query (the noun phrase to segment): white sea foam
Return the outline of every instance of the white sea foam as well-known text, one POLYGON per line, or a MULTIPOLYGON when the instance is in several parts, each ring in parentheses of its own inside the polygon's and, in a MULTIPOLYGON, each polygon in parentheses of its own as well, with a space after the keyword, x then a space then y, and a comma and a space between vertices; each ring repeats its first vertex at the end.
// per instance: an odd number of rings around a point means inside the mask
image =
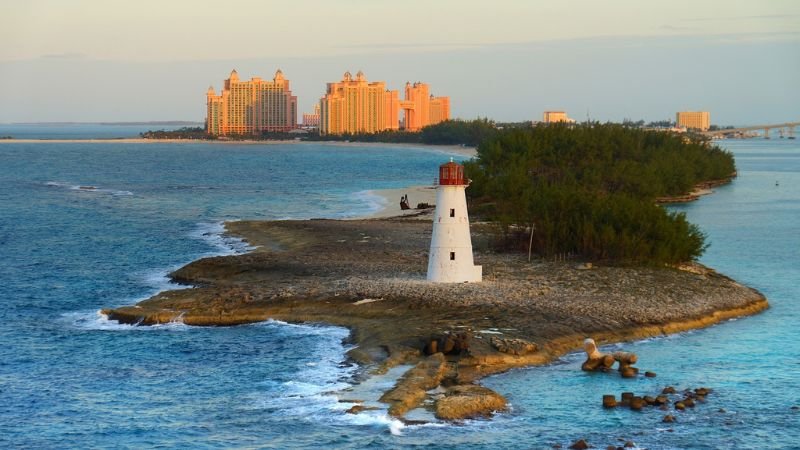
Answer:
POLYGON ((152 269, 142 272, 140 276, 143 283, 152 289, 152 292, 146 297, 149 297, 163 291, 181 289, 191 287, 173 282, 168 275, 182 266, 174 266, 167 269, 152 269))
POLYGON ((351 198, 352 202, 359 205, 365 205, 363 209, 354 210, 348 211, 342 214, 342 217, 352 217, 370 215, 376 213, 385 209, 388 204, 387 199, 371 190, 365 190, 352 193, 351 198))
POLYGON ((226 234, 224 222, 206 222, 197 224, 196 229, 190 232, 189 236, 193 238, 203 240, 210 244, 215 250, 215 252, 208 254, 217 256, 234 255, 247 253, 255 249, 255 248, 242 239, 237 237, 226 234))
MULTIPOLYGON (((387 415, 386 406, 362 397, 364 392, 353 392, 351 381, 358 367, 345 364, 345 353, 350 348, 341 342, 349 335, 349 330, 339 327, 311 325, 296 325, 274 320, 269 320, 249 326, 263 327, 289 334, 315 335, 321 338, 318 345, 308 349, 315 358, 313 363, 308 363, 289 381, 282 382, 279 386, 274 386, 270 395, 259 399, 256 406, 260 408, 276 408, 282 410, 288 416, 323 422, 362 426, 376 426, 385 427, 392 435, 400 435, 406 426, 403 422, 387 415), (339 398, 350 398, 364 400, 366 406, 378 406, 379 410, 365 411, 358 414, 347 414, 345 411, 357 403, 343 402, 339 398), (278 391, 281 395, 274 395, 274 387, 278 391)), ((394 381, 406 370, 400 370, 393 373, 394 381)), ((268 379, 265 383, 273 385, 268 379)))
POLYGON ((75 328, 86 330, 113 331, 154 331, 158 330, 183 331, 189 328, 189 326, 179 321, 149 326, 142 326, 127 324, 122 324, 117 321, 109 320, 108 316, 98 311, 85 311, 83 312, 72 312, 62 314, 61 318, 75 328))
POLYGON ((50 187, 56 187, 84 193, 105 195, 118 196, 130 196, 134 195, 133 192, 126 190, 120 190, 101 188, 93 185, 68 183, 67 182, 49 181, 43 184, 50 187))

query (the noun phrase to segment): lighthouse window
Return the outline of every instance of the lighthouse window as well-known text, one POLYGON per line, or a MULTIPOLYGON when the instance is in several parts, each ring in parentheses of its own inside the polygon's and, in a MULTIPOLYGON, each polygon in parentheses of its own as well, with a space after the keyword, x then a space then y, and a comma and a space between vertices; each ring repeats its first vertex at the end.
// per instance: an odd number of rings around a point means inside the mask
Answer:
POLYGON ((450 252, 450 260, 455 260, 455 252, 450 252))
POLYGON ((450 217, 455 217, 455 209, 451 208, 450 211, 450 217))

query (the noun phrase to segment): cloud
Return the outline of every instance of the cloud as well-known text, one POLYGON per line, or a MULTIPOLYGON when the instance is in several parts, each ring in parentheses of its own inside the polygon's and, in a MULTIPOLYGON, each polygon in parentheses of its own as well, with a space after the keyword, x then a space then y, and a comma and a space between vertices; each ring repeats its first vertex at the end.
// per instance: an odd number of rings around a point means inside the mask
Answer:
POLYGON ((85 59, 89 56, 83 53, 71 52, 63 52, 65 53, 49 54, 41 55, 40 58, 45 59, 67 59, 71 60, 80 59, 85 59))
POLYGON ((697 22, 704 21, 728 21, 751 20, 765 20, 788 19, 799 17, 800 15, 796 14, 771 14, 769 15, 755 15, 720 17, 721 16, 684 19, 687 21, 697 22))
POLYGON ((367 44, 353 44, 332 46, 332 48, 344 50, 350 50, 358 53, 363 52, 369 53, 376 52, 392 52, 396 53, 403 52, 435 52, 483 48, 492 44, 462 43, 369 43, 367 44))
POLYGON ((710 35, 706 36, 711 43, 728 44, 755 43, 767 43, 792 42, 800 40, 800 32, 768 32, 764 33, 740 33, 730 34, 710 35))
POLYGON ((659 29, 670 31, 696 31, 696 28, 690 27, 681 26, 669 25, 662 25, 659 29))

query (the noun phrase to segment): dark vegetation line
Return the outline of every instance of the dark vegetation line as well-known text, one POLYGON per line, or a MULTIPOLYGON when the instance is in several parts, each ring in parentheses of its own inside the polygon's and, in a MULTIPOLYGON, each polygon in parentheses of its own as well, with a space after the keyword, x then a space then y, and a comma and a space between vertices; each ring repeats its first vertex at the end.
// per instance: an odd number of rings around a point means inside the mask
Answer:
MULTIPOLYGON (((674 264, 698 259, 707 247, 705 235, 681 213, 671 212, 656 204, 656 199, 685 195, 700 183, 731 178, 736 174, 733 156, 702 138, 643 129, 625 124, 588 123, 568 125, 497 124, 486 119, 469 121, 454 120, 427 127, 418 133, 399 131, 338 136, 300 135, 289 133, 269 133, 236 137, 231 139, 299 139, 305 141, 342 141, 477 146, 477 157, 464 165, 472 183, 467 191, 472 214, 493 222, 498 226, 498 245, 505 250, 528 250, 533 228, 532 249, 544 257, 562 254, 572 254, 595 260, 634 264, 674 264)), ((141 134, 146 138, 178 138, 211 139, 202 128, 183 128, 175 131, 153 131, 141 134)))
MULTIPOLYGON (((476 146, 481 142, 498 131, 497 125, 487 119, 479 119, 470 121, 452 120, 426 127, 421 132, 389 131, 366 134, 350 134, 321 136, 313 131, 306 134, 283 132, 266 132, 259 134, 235 135, 224 136, 223 140, 296 140, 317 142, 326 141, 344 142, 342 141, 361 142, 399 143, 440 145, 457 145, 476 146)), ((141 138, 152 139, 191 139, 216 140, 220 138, 206 133, 203 127, 184 127, 176 130, 154 130, 140 133, 141 138)))

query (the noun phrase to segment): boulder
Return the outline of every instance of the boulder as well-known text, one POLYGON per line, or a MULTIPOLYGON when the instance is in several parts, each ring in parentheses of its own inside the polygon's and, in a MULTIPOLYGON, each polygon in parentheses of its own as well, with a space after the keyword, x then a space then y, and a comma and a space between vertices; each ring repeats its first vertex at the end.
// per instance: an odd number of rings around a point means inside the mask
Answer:
POLYGON ((503 353, 521 356, 531 353, 536 352, 538 348, 537 344, 522 339, 493 337, 490 342, 494 348, 503 353))
POLYGON ((636 363, 638 359, 637 355, 630 352, 618 351, 611 354, 619 364, 619 370, 622 371, 636 363))
POLYGON ((642 409, 645 404, 643 398, 638 396, 634 396, 630 401, 630 408, 633 410, 638 411, 642 409))
POLYGON ((613 395, 603 395, 602 403, 604 408, 613 408, 617 406, 616 397, 613 395))
POLYGON ((380 409, 376 407, 366 406, 360 404, 356 405, 355 405, 344 412, 348 414, 357 414, 364 411, 371 410, 376 410, 380 409))
POLYGON ((573 450, 585 450, 589 448, 588 444, 585 440, 581 439, 572 444, 569 448, 573 450))
POLYGON ((465 354, 469 352, 470 342, 472 338, 472 333, 467 331, 453 334, 449 333, 445 333, 439 337, 433 337, 426 341, 423 350, 426 355, 431 355, 440 352, 447 355, 452 354, 465 354))
POLYGON ((650 371, 646 371, 644 375, 649 378, 655 377, 658 375, 654 372, 650 371))
POLYGON ((430 355, 434 354, 438 352, 438 340, 434 339, 431 339, 426 346, 424 350, 425 355, 430 355))
POLYGON ((506 399, 499 394, 487 388, 477 385, 456 385, 448 389, 443 397, 436 401, 435 410, 435 414, 437 418, 445 420, 458 420, 476 417, 485 417, 490 416, 497 411, 502 411, 506 409, 507 403, 506 399))
POLYGON ((662 390, 662 394, 672 394, 676 393, 676 392, 675 388, 671 386, 667 386, 662 390))
POLYGON ((706 396, 710 393, 710 389, 702 387, 700 388, 698 388, 694 389, 694 393, 699 396, 706 396))
POLYGON ((445 354, 449 354, 453 352, 455 348, 455 340, 449 335, 442 338, 441 343, 442 343, 440 351, 445 354))
POLYGON ((595 341, 588 337, 584 342, 584 349, 587 355, 586 361, 582 364, 581 369, 585 371, 603 370, 611 368, 615 361, 613 355, 603 353, 598 350, 595 341))
POLYGON ((675 417, 672 415, 668 414, 664 416, 662 420, 663 423, 671 423, 675 422, 675 417))
POLYGON ((621 395, 621 400, 620 404, 623 406, 629 406, 631 401, 634 396, 634 392, 623 392, 621 395))

